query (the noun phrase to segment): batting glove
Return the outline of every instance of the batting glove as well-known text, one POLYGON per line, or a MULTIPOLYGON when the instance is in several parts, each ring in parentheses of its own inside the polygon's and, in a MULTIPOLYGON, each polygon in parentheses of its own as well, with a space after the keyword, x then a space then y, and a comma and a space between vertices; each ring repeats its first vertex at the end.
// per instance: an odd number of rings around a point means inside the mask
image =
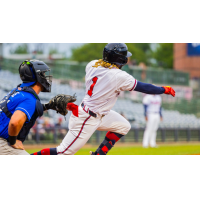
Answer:
POLYGON ((76 117, 80 116, 78 114, 78 105, 77 105, 73 103, 68 103, 66 109, 72 111, 73 115, 75 115, 76 117))
POLYGON ((173 95, 171 96, 175 97, 175 92, 173 88, 169 86, 164 86, 162 87, 166 90, 165 91, 164 93, 169 95, 173 95))

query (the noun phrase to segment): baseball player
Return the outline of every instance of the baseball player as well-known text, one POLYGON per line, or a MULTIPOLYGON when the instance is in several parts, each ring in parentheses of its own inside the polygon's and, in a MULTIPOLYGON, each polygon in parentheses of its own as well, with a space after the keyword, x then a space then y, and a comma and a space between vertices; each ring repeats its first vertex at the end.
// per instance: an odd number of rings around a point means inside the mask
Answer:
MULTIPOLYGON (((66 95, 59 95, 50 100, 50 102, 46 104, 41 104, 40 99, 38 95, 41 92, 51 92, 52 78, 50 75, 50 69, 43 61, 26 60, 20 65, 19 70, 20 77, 23 83, 19 85, 0 101, 0 155, 30 155, 24 150, 23 144, 30 130, 33 126, 37 118, 43 115, 43 111, 50 109, 57 110, 57 106, 61 105, 67 100, 73 102, 75 101, 74 97, 70 98, 66 95), (59 105, 56 104, 58 100, 59 105)), ((62 111, 61 114, 67 114, 67 112, 62 111)))
MULTIPOLYGON (((123 43, 108 43, 103 50, 103 59, 91 61, 86 67, 86 75, 85 79, 86 89, 86 93, 82 103, 78 106, 72 103, 68 104, 68 109, 73 111, 69 121, 69 130, 62 142, 56 149, 58 155, 74 155, 80 148, 84 146, 89 139, 96 130, 104 131, 108 131, 104 140, 96 151, 90 153, 93 155, 106 155, 116 142, 128 133, 131 127, 130 123, 125 118, 115 111, 111 110, 117 100, 118 97, 122 91, 133 91, 133 90, 149 94, 169 94, 175 97, 175 91, 170 87, 159 87, 137 81, 134 77, 123 71, 121 69, 127 62, 129 57, 132 55, 128 50, 127 46, 123 43)), ((49 154, 49 150, 48 150, 43 150, 34 154, 45 154, 45 151, 49 154)))
POLYGON ((143 147, 146 148, 150 145, 152 148, 157 147, 156 142, 156 138, 157 132, 159 125, 160 121, 162 121, 162 115, 161 106, 162 100, 160 95, 146 95, 143 100, 143 102, 145 113, 144 111, 146 121, 147 121, 146 127, 143 138, 143 147))

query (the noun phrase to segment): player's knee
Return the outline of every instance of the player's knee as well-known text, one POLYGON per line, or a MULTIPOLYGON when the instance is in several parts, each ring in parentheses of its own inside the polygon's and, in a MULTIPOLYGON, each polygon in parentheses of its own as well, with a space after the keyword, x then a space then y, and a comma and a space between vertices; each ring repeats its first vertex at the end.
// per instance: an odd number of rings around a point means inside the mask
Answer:
POLYGON ((127 128, 127 134, 131 129, 131 125, 128 121, 127 128))
POLYGON ((123 133, 123 135, 125 135, 129 132, 131 128, 131 124, 127 121, 128 122, 124 124, 123 133))

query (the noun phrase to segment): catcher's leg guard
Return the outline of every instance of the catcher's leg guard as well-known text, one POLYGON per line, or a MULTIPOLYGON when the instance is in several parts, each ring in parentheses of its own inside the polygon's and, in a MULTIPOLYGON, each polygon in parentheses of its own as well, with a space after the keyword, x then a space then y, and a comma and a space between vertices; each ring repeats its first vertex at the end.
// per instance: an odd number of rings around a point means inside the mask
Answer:
POLYGON ((91 155, 105 155, 107 154, 110 149, 111 151, 111 149, 117 141, 119 141, 120 138, 124 136, 122 135, 117 133, 109 132, 106 134, 106 136, 104 140, 100 145, 99 147, 94 154, 91 155))
POLYGON ((36 152, 30 155, 57 155, 57 149, 55 148, 48 148, 44 149, 40 150, 42 151, 36 152))

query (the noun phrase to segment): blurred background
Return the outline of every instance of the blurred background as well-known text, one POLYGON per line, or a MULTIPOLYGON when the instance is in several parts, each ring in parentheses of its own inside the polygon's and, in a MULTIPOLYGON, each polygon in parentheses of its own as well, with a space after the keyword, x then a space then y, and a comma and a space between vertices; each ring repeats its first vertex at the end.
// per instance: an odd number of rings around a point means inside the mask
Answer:
MULTIPOLYGON (((159 86, 170 85, 176 90, 176 98, 161 94, 163 102, 163 118, 158 131, 157 142, 164 143, 200 141, 200 66, 200 43, 127 43, 129 50, 133 55, 123 69, 140 81, 155 84, 159 86)), ((0 100, 11 90, 18 85, 21 81, 18 74, 18 68, 21 62, 27 59, 37 59, 45 62, 51 67, 53 78, 52 93, 41 93, 39 96, 44 103, 54 96, 60 93, 73 95, 75 92, 78 98, 76 103, 80 104, 85 94, 85 88, 84 81, 86 64, 92 60, 102 58, 103 49, 106 43, 0 43, 0 100)), ((128 135, 120 143, 141 143, 145 126, 144 110, 142 105, 143 93, 134 92, 122 92, 116 104, 113 109, 118 112, 131 122, 132 128, 128 135)), ((59 143, 67 133, 68 123, 70 114, 66 115, 66 120, 60 115, 53 111, 47 111, 44 116, 38 119, 27 139, 25 143, 30 144, 59 143)), ((87 143, 95 144, 100 142, 106 134, 102 132, 96 131, 87 143)))

